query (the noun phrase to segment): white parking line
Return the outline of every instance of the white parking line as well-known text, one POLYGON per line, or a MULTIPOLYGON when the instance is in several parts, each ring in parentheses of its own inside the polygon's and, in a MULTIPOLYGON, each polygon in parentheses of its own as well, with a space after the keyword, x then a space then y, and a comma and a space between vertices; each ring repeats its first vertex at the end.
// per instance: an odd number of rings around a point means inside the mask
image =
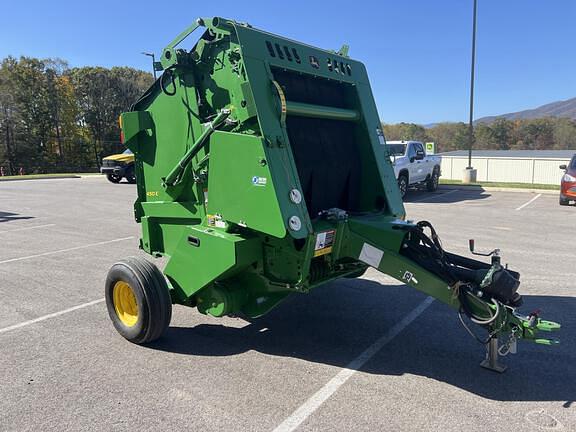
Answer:
POLYGON ((55 224, 47 224, 43 225, 40 225, 15 229, 10 230, 0 231, 0 234, 14 232, 22 231, 27 230, 35 229, 44 228, 52 226, 55 226, 55 224))
POLYGON ((432 304, 434 300, 432 297, 428 297, 384 335, 352 361, 324 386, 295 411, 277 427, 272 432, 292 432, 310 416, 314 412, 352 376, 356 372, 368 361, 385 346, 389 343, 432 304))
POLYGON ((417 200, 413 201, 409 201, 406 203, 413 203, 425 201, 441 197, 460 191, 457 189, 440 194, 436 194, 431 196, 427 196, 424 198, 417 200))
POLYGON ((515 209, 517 211, 518 211, 524 208, 529 205, 536 200, 542 196, 542 194, 538 194, 530 200, 524 204, 515 209))
POLYGON ((66 178, 54 178, 32 179, 22 179, 11 181, 0 181, 0 185, 5 184, 7 187, 8 185, 12 187, 17 186, 28 187, 32 184, 41 183, 53 183, 70 180, 76 179, 72 177, 68 177, 66 178))
POLYGON ((0 329, 0 334, 4 333, 24 327, 46 320, 52 318, 62 315, 87 307, 103 302, 106 299, 100 299, 89 302, 72 307, 61 311, 46 315, 30 320, 17 324, 0 329))
POLYGON ((31 259, 55 254, 63 253, 86 248, 113 243, 128 240, 135 238, 132 236, 129 237, 121 238, 112 240, 95 243, 80 246, 64 249, 53 251, 27 256, 9 259, 1 261, 0 260, 0 264, 2 264, 19 261, 31 259))

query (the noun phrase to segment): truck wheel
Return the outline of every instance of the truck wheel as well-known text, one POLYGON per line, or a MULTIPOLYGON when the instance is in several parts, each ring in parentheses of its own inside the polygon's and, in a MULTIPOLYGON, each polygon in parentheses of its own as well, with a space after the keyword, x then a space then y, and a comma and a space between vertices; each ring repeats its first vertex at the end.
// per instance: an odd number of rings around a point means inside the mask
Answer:
POLYGON ((130 184, 134 184, 136 183, 136 179, 134 167, 133 165, 132 167, 128 168, 126 172, 125 177, 130 184))
POLYGON ((405 174, 401 174, 398 178, 398 185, 400 192, 401 197, 404 198, 407 192, 408 186, 408 178, 405 174))
POLYGON ((122 178, 122 177, 116 174, 112 173, 108 173, 107 175, 106 173, 106 178, 111 182, 116 184, 120 182, 122 178))
POLYGON ((569 204, 569 200, 567 199, 565 199, 561 197, 559 199, 559 204, 562 206, 568 206, 569 204))
POLYGON ((435 168, 433 171, 432 175, 430 177, 427 181, 426 187, 429 192, 433 192, 437 190, 438 189, 439 179, 439 171, 435 168))
POLYGON ((105 297, 108 313, 117 331, 125 338, 131 342, 138 344, 143 344, 151 342, 159 338, 164 332, 170 323, 172 310, 172 303, 167 283, 163 275, 157 267, 141 257, 130 257, 114 264, 109 270, 105 285, 105 297))

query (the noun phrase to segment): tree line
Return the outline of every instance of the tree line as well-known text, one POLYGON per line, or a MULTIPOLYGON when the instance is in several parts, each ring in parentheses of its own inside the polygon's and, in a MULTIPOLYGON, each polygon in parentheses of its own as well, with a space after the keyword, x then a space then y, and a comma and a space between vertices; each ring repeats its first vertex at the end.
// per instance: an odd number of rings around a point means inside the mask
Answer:
MULTIPOLYGON (((576 120, 565 118, 550 118, 545 118, 525 120, 508 120, 504 118, 497 118, 493 123, 478 123, 474 125, 473 142, 473 149, 490 150, 551 150, 576 149, 576 120)), ((462 122, 456 123, 445 122, 427 128, 423 126, 411 123, 383 124, 385 137, 389 140, 415 140, 425 142, 436 142, 436 152, 468 149, 469 133, 468 125, 462 122)))
MULTIPOLYGON (((0 64, 0 174, 68 172, 94 171, 99 167, 102 157, 122 151, 118 118, 153 82, 152 74, 127 67, 71 67, 62 59, 40 59, 28 57, 6 57, 0 64)), ((530 120, 508 120, 500 118, 489 124, 481 123, 474 126, 474 149, 576 149, 576 121, 564 118, 546 118, 530 120)), ((434 141, 439 152, 468 148, 469 134, 466 123, 440 123, 428 128, 414 123, 383 124, 384 134, 388 140, 402 140, 434 141)))
POLYGON ((97 170, 103 156, 123 151, 117 117, 130 106, 153 82, 152 74, 127 67, 88 67, 70 68, 65 61, 58 59, 40 59, 28 57, 6 57, 0 63, 0 167, 4 175, 24 173, 77 172, 97 170))

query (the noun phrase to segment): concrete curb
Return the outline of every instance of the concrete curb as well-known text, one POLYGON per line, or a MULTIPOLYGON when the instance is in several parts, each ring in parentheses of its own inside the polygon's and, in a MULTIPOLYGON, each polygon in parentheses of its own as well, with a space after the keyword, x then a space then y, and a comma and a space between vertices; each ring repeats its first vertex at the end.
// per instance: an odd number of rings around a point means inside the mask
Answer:
POLYGON ((16 178, 4 179, 0 177, 0 182, 21 181, 45 180, 54 179, 80 178, 82 177, 78 175, 74 175, 70 174, 72 175, 68 175, 48 176, 42 177, 26 178, 26 176, 21 176, 25 178, 16 178))
POLYGON ((560 191, 558 190, 541 189, 521 188, 492 187, 475 185, 440 185, 439 188, 441 189, 454 190, 466 190, 470 191, 475 190, 491 191, 496 192, 518 192, 523 193, 544 194, 559 195, 560 191))

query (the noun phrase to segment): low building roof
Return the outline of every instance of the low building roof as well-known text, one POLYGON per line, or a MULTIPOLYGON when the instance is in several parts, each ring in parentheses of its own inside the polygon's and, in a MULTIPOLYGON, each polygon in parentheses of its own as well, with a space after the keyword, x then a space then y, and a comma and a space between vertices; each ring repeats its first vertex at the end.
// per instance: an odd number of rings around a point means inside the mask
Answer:
MULTIPOLYGON (((484 157, 493 158, 530 158, 543 159, 570 159, 576 152, 576 150, 472 150, 472 158, 484 157)), ((451 151, 438 154, 447 157, 468 157, 468 150, 459 150, 457 151, 451 151)))

